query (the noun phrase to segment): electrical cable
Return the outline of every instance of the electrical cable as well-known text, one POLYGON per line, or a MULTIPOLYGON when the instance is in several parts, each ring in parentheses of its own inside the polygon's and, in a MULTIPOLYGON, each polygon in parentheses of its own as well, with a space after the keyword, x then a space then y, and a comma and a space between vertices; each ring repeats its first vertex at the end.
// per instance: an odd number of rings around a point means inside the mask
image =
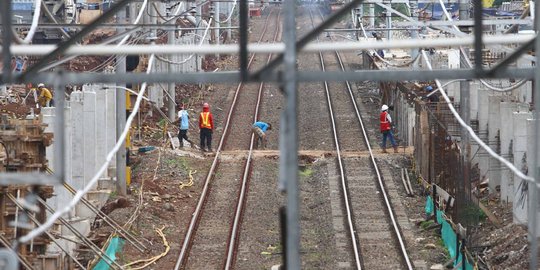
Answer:
POLYGON ((216 11, 216 14, 218 14, 217 19, 215 19, 215 22, 221 24, 227 23, 230 19, 231 21, 232 16, 237 4, 237 0, 235 0, 233 4, 233 7, 232 7, 230 12, 226 20, 222 21, 219 21, 219 10, 216 11))
MULTIPOLYGON (((451 101, 445 92, 441 83, 437 78, 435 82, 440 90, 441 95, 444 99, 448 106, 450 110, 460 125, 467 130, 471 137, 473 139, 490 155, 502 163, 518 176, 520 178, 536 185, 540 187, 540 183, 536 183, 534 178, 524 174, 518 169, 510 162, 501 156, 496 153, 485 143, 479 138, 471 127, 461 118, 459 114, 455 109, 451 101)), ((426 61, 426 65, 429 70, 433 70, 429 59, 424 49, 420 51, 426 61)))
MULTIPOLYGON (((131 125, 140 107, 140 105, 147 87, 147 83, 145 81, 142 85, 134 105, 132 112, 128 118, 127 118, 125 127, 115 145, 113 149, 109 152, 105 161, 96 174, 91 179, 88 183, 82 190, 78 190, 73 199, 68 203, 66 207, 56 212, 52 215, 43 223, 38 227, 32 230, 18 240, 19 243, 24 243, 29 241, 38 236, 54 225, 55 221, 63 215, 67 213, 76 206, 83 196, 89 192, 94 186, 103 173, 107 170, 109 164, 122 145, 131 127, 131 125)), ((153 54, 150 57, 146 73, 148 74, 151 72, 155 58, 153 54)))
MULTIPOLYGON (((483 79, 479 79, 480 82, 489 89, 498 92, 507 92, 516 89, 526 83, 527 82, 526 78, 519 81, 513 85, 506 88, 500 88, 492 85, 487 81, 483 79)), ((471 68, 473 67, 472 63, 463 47, 460 46, 460 52, 463 56, 466 62, 465 62, 468 67, 471 68)), ((444 3, 442 0, 439 0, 439 4, 441 5, 443 12, 449 21, 453 21, 452 17, 451 16, 448 12, 444 3)), ((457 32, 465 34, 455 25, 451 25, 457 32)))
POLYGON ((41 14, 41 4, 42 0, 36 0, 35 5, 34 14, 32 22, 30 29, 28 33, 24 39, 19 38, 17 33, 12 29, 14 33, 13 37, 15 38, 16 42, 24 44, 28 44, 31 42, 36 31, 39 23, 39 19, 41 14))
MULTIPOLYGON (((161 56, 156 56, 157 59, 164 62, 171 64, 180 65, 184 64, 190 60, 195 54, 191 54, 190 56, 183 60, 179 62, 176 62, 169 59, 165 58, 161 56)), ((208 33, 213 17, 210 17, 208 23, 207 22, 207 27, 200 41, 199 46, 200 46, 204 43, 206 36, 208 33)))

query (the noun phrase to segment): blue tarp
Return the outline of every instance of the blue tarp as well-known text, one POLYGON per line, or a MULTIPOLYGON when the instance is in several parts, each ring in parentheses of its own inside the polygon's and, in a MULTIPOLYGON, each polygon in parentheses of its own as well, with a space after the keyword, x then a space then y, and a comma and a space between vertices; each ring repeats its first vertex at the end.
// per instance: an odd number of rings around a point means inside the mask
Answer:
MULTIPOLYGON (((116 260, 116 253, 120 252, 124 244, 125 240, 122 239, 118 237, 113 237, 109 243, 105 253, 114 261, 116 260)), ((103 259, 98 262, 98 264, 92 269, 95 270, 109 270, 109 266, 103 259)))

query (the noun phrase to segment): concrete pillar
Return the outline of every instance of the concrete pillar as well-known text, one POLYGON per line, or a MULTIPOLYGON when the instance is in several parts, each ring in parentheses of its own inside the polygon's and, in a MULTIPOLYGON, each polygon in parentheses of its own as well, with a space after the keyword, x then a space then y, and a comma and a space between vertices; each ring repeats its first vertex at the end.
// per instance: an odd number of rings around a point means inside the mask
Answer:
MULTIPOLYGON (((527 134, 528 134, 527 138, 528 152, 527 161, 528 175, 533 177, 534 160, 533 155, 534 155, 533 151, 533 147, 536 142, 537 138, 535 135, 535 125, 536 119, 527 119, 527 134)), ((537 197, 536 206, 532 205, 530 200, 528 200, 528 207, 536 207, 536 213, 537 211, 536 218, 536 233, 537 237, 540 236, 540 212, 539 201, 537 197)), ((528 195, 531 196, 531 190, 529 189, 528 195)), ((528 218, 533 214, 528 213, 528 218)))
MULTIPOLYGON (((532 102, 532 83, 530 80, 513 92, 517 94, 519 102, 523 102, 528 103, 532 102)), ((518 68, 528 68, 533 67, 533 65, 531 61, 526 59, 522 57, 517 60, 517 64, 518 68)), ((515 79, 518 80, 520 79, 515 79)))
MULTIPOLYGON (((498 143, 500 138, 501 121, 500 110, 500 103, 508 99, 504 96, 492 95, 488 97, 489 103, 488 126, 488 145, 495 151, 500 155, 499 147, 498 143)), ((501 185, 501 163, 495 158, 491 157, 489 160, 489 188, 490 192, 496 192, 496 187, 501 185)))
POLYGON ((83 93, 79 91, 71 93, 70 101, 71 111, 71 123, 72 127, 71 131, 72 145, 71 153, 72 167, 71 173, 72 175, 70 184, 76 189, 78 190, 83 188, 85 184, 84 179, 84 127, 83 97, 83 93))
POLYGON ((91 86, 87 85, 83 85, 83 107, 84 113, 83 117, 84 129, 84 173, 85 185, 90 181, 97 171, 96 159, 96 149, 98 141, 96 139, 97 135, 96 128, 96 94, 93 90, 91 86))
MULTIPOLYGON (((118 90, 114 88, 115 84, 113 84, 105 90, 106 100, 106 107, 105 105, 106 117, 105 125, 106 133, 106 151, 107 153, 111 151, 116 143, 116 91, 122 91, 119 93, 123 93, 123 90, 118 90)), ((116 167, 116 159, 114 157, 108 166, 114 170, 116 167)), ((109 175, 114 176, 116 172, 111 171, 109 175)))
MULTIPOLYGON (((450 69, 459 69, 460 67, 460 51, 456 49, 450 49, 452 50, 448 50, 447 59, 447 68, 450 69)), ((460 102, 460 83, 458 82, 454 82, 449 84, 445 87, 447 92, 449 96, 454 97, 454 103, 459 104, 460 102)), ((443 84, 447 82, 449 81, 443 81, 443 84)))
MULTIPOLYGON (((513 114, 517 109, 517 103, 509 102, 500 102, 500 122, 504 124, 504 128, 500 128, 501 154, 502 157, 511 161, 514 160, 510 158, 513 153, 512 147, 513 141, 513 114)), ((500 195, 501 199, 501 202, 513 202, 514 198, 514 174, 505 166, 501 166, 501 191, 500 195)))
POLYGON ((478 99, 479 85, 479 81, 475 81, 470 83, 470 114, 471 120, 478 120, 478 99))
MULTIPOLYGON (((478 136, 482 141, 487 142, 488 123, 489 113, 489 99, 490 91, 480 89, 478 92, 478 136)), ((484 149, 480 149, 477 155, 476 155, 478 162, 480 170, 480 178, 486 177, 488 172, 489 166, 489 158, 484 149)))
MULTIPOLYGON (((91 87, 95 93, 95 113, 96 133, 96 143, 95 147, 96 159, 96 170, 105 162, 106 156, 108 152, 107 145, 107 107, 107 94, 103 88, 103 84, 95 84, 91 86, 91 87)), ((109 176, 107 171, 100 177, 105 177, 109 176)))
MULTIPOLYGON (((513 114, 513 122, 514 142, 513 146, 514 165, 519 169, 523 171, 526 169, 526 163, 528 158, 526 154, 527 150, 527 120, 532 117, 532 113, 517 112, 513 114)), ((513 219, 514 223, 523 224, 527 224, 527 198, 523 180, 515 177, 514 190, 513 213, 513 219)))

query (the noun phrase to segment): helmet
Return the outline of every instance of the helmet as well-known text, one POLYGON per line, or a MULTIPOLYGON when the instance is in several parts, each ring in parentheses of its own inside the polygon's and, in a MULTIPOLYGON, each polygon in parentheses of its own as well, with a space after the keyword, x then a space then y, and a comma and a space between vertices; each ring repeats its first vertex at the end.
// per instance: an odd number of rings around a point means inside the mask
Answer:
POLYGON ((433 87, 432 86, 428 86, 424 89, 427 91, 432 91, 433 89, 433 87))
POLYGON ((42 83, 39 83, 37 87, 40 88, 46 86, 42 83))
POLYGON ((203 108, 209 108, 209 104, 208 103, 204 103, 203 106, 203 108))
POLYGON ((382 106, 381 111, 385 111, 389 109, 389 107, 385 104, 383 105, 382 106))

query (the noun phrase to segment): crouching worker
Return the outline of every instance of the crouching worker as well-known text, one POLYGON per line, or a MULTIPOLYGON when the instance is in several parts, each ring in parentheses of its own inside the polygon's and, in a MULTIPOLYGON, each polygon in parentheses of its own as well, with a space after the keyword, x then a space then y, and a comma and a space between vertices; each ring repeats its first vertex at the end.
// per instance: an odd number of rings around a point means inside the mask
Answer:
POLYGON ((257 137, 255 143, 255 149, 258 149, 259 144, 259 140, 261 143, 261 149, 266 149, 267 143, 266 133, 267 131, 272 129, 272 128, 271 124, 260 121, 256 122, 252 125, 252 130, 255 134, 257 137))

